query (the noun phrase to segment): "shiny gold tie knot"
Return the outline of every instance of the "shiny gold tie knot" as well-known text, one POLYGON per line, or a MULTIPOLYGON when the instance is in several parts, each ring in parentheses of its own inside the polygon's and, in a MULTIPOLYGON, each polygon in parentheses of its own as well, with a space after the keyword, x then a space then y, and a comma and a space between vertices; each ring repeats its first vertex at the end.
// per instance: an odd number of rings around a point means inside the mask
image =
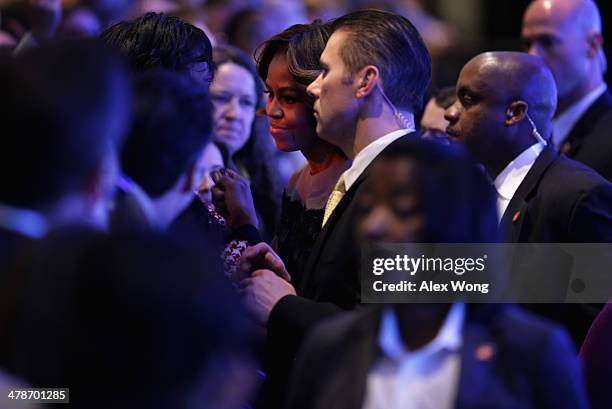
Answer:
POLYGON ((344 175, 341 175, 336 184, 333 190, 330 195, 326 204, 322 226, 325 226, 326 223, 346 192, 346 188, 344 179, 344 175))

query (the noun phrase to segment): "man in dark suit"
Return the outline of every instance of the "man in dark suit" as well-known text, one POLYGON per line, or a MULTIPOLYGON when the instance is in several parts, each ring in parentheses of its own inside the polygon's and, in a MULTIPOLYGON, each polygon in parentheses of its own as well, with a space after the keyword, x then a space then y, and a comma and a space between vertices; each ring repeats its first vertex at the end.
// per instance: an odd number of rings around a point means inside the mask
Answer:
POLYGON ((595 2, 591 0, 538 0, 532 2, 526 10, 523 20, 522 37, 528 52, 532 55, 542 58, 554 75, 558 91, 558 107, 553 121, 552 142, 555 148, 569 157, 585 164, 597 171, 608 180, 612 180, 612 138, 609 138, 609 130, 612 125, 612 95, 607 88, 603 78, 607 68, 607 64, 603 49, 602 26, 600 13, 595 2))
MULTIPOLYGON (((612 185, 595 172, 582 164, 559 155, 540 137, 551 129, 556 103, 556 87, 550 71, 538 58, 521 53, 485 53, 474 58, 462 69, 457 85, 458 100, 445 113, 450 123, 447 132, 466 144, 486 168, 497 190, 497 204, 500 227, 508 243, 583 243, 612 242, 612 185)), ((580 343, 594 317, 594 313, 581 313, 574 306, 565 308, 554 308, 544 313, 565 323, 571 331, 575 341, 580 343)), ((546 260, 557 263, 560 277, 568 277, 564 272, 572 266, 557 258, 546 260)), ((515 257, 524 265, 532 262, 533 257, 515 257)), ((538 271, 526 265, 521 271, 538 271)), ((548 271, 554 270, 548 265, 548 271)))
MULTIPOLYGON (((352 13, 335 20, 331 28, 333 32, 321 57, 323 71, 307 90, 315 98, 314 108, 319 136, 340 148, 354 163, 341 177, 328 202, 323 228, 316 240, 303 274, 290 283, 282 279, 270 270, 257 270, 243 282, 245 299, 260 324, 267 326, 269 358, 268 374, 269 399, 266 407, 277 407, 283 394, 289 367, 303 336, 313 324, 330 315, 355 306, 360 300, 360 286, 358 272, 360 249, 353 239, 354 228, 352 219, 356 211, 354 202, 360 195, 362 183, 369 177, 369 166, 381 152, 390 149, 400 140, 415 137, 413 113, 422 103, 424 93, 431 74, 430 58, 423 42, 414 26, 407 19, 395 14, 372 10, 352 13)), ((247 252, 247 259, 259 250, 268 252, 264 245, 247 252)))
MULTIPOLYGON (((297 409, 450 408, 584 408, 588 407, 577 358, 565 333, 557 327, 534 317, 518 308, 502 304, 434 304, 425 302, 374 306, 334 317, 318 326, 309 336, 298 358, 286 408, 297 409)), ((399 144, 394 151, 384 151, 371 168, 371 178, 364 182, 356 224, 356 240, 387 243, 409 242, 466 243, 492 242, 496 240, 495 193, 485 177, 461 150, 427 141, 413 141, 399 144)), ((499 283, 502 275, 494 275, 490 283, 499 283)), ((490 271, 488 276, 502 273, 490 271)))
POLYGON ((462 70, 457 85, 457 100, 445 113, 450 123, 447 132, 466 144, 484 166, 492 179, 498 193, 497 205, 500 224, 510 242, 612 242, 612 185, 589 168, 577 162, 558 155, 541 136, 551 129, 556 103, 556 88, 551 73, 539 59, 522 53, 494 52, 479 55, 467 63, 462 70))

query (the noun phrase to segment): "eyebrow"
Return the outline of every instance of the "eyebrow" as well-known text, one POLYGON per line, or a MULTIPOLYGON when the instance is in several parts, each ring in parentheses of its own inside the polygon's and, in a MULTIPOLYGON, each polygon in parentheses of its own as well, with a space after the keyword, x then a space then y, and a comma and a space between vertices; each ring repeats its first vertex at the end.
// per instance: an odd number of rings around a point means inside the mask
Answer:
POLYGON ((472 91, 470 88, 464 85, 463 86, 459 86, 456 91, 456 96, 458 97, 466 93, 471 93, 472 91))
MULTIPOLYGON (((288 86, 284 85, 286 86, 281 86, 278 90, 279 93, 288 91, 297 92, 300 90, 298 87, 294 86, 288 86)), ((264 82, 264 86, 268 89, 269 89, 273 88, 266 82, 264 82)))

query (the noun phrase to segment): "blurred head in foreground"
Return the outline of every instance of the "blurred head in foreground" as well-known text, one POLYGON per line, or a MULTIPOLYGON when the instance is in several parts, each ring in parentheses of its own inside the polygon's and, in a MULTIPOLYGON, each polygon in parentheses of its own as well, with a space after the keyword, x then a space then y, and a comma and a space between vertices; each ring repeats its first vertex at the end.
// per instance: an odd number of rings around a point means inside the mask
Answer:
POLYGON ((104 228, 107 224, 108 212, 113 196, 116 176, 118 170, 116 152, 127 127, 130 109, 130 87, 123 67, 110 53, 93 40, 78 40, 49 44, 29 51, 14 59, 6 60, 0 63, 0 87, 2 94, 0 101, 0 113, 3 123, 0 145, 0 203, 14 207, 31 209, 41 213, 51 228, 77 222, 104 228))
POLYGON ((58 385, 70 387, 70 405, 76 408, 239 408, 250 393, 252 374, 248 324, 235 290, 222 274, 216 253, 200 246, 196 247, 159 235, 149 233, 111 237, 73 235, 50 240, 23 279, 20 301, 8 351, 10 371, 31 386, 58 385), (107 390, 100 394, 101 384, 107 390))
POLYGON ((496 241, 497 222, 494 193, 484 174, 459 145, 446 146, 436 141, 414 139, 397 144, 397 148, 384 151, 372 167, 371 177, 366 181, 365 192, 361 197, 357 222, 358 239, 390 243, 484 243, 496 241))

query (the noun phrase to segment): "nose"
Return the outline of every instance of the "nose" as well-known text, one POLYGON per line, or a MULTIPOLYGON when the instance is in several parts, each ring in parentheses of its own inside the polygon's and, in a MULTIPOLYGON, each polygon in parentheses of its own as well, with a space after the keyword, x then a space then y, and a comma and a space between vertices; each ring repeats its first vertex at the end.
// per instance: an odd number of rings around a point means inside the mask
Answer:
POLYGON ((278 103, 276 98, 272 97, 268 97, 266 101, 266 114, 268 117, 277 119, 282 117, 282 111, 279 104, 278 103))
POLYGON ((239 104, 238 98, 234 97, 231 100, 226 103, 223 109, 223 117, 232 119, 236 118, 238 114, 238 110, 240 109, 239 104))
POLYGON ((447 108, 445 112, 444 117, 450 124, 457 122, 459 115, 459 110, 457 104, 458 106, 459 101, 457 99, 451 106, 447 108))
POLYGON ((388 211, 381 206, 377 206, 362 220, 359 227, 360 237, 362 240, 381 241, 385 239, 388 232, 389 222, 388 211))
POLYGON ((320 82, 323 74, 319 74, 315 80, 307 87, 307 92, 309 96, 316 99, 319 97, 320 93, 320 82))

